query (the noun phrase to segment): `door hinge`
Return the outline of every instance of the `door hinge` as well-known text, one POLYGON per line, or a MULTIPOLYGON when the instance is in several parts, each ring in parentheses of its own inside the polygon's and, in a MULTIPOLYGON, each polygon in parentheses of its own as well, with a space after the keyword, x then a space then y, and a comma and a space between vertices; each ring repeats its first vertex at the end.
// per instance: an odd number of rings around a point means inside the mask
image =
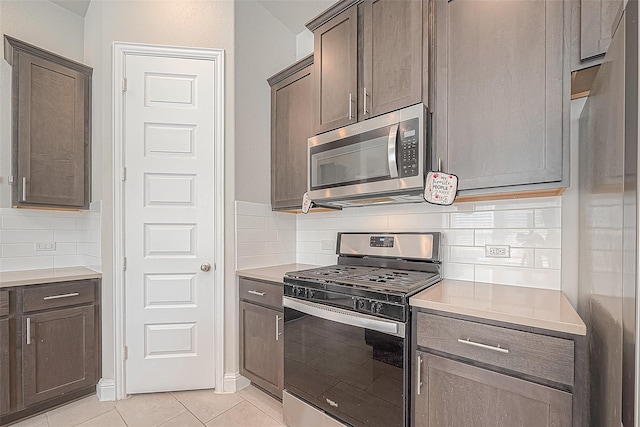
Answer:
POLYGON ((123 257, 122 268, 122 269, 124 272, 127 268, 127 258, 125 257, 123 257))
POLYGON ((122 92, 126 92, 127 90, 127 78, 122 78, 122 92))
POLYGON ((126 167, 123 167, 122 169, 122 173, 121 177, 122 181, 126 181, 127 175, 127 171, 126 167))
POLYGON ((124 346, 123 349, 123 358, 124 360, 128 360, 128 346, 124 346))
POLYGON ((14 183, 14 177, 15 176, 12 175, 8 176, 8 183, 11 185, 15 184, 14 183))

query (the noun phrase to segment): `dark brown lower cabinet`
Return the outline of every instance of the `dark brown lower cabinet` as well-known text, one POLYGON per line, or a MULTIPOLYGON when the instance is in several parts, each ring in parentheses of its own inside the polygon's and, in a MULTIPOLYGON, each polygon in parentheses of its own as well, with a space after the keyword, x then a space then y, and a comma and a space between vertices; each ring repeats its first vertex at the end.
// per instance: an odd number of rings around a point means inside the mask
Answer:
POLYGON ((37 314, 23 316, 23 328, 25 340, 23 344, 23 393, 25 406, 32 405, 68 392, 96 384, 96 356, 95 321, 95 306, 85 306, 59 309, 37 314))
POLYGON ((416 427, 472 426, 477 427, 513 426, 528 427, 570 427, 572 420, 572 394, 538 384, 445 358, 418 351, 416 355, 420 368, 420 384, 415 393, 416 427))
POLYGON ((240 336, 241 374, 263 389, 276 396, 282 398, 283 380, 284 342, 281 336, 283 313, 274 309, 243 301, 240 301, 240 336))
POLYGON ((100 279, 87 279, 83 280, 13 287, 0 291, 0 426, 8 424, 95 392, 95 387, 101 375, 100 302, 100 279))
POLYGON ((9 319, 0 319, 0 415, 8 412, 10 403, 10 382, 9 378, 10 374, 9 363, 9 319))

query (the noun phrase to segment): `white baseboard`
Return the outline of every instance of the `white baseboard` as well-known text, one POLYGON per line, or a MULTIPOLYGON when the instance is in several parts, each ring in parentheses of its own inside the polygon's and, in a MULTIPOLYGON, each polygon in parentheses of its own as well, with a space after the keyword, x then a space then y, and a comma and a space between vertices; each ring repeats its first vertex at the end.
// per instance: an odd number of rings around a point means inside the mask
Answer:
POLYGON ((96 392, 97 396, 100 401, 112 401, 116 400, 116 394, 115 381, 111 379, 106 379, 102 378, 98 383, 96 387, 96 392))
POLYGON ((250 385, 250 381, 238 373, 228 373, 224 375, 224 382, 222 390, 219 390, 219 392, 224 393, 233 393, 237 391, 250 385))

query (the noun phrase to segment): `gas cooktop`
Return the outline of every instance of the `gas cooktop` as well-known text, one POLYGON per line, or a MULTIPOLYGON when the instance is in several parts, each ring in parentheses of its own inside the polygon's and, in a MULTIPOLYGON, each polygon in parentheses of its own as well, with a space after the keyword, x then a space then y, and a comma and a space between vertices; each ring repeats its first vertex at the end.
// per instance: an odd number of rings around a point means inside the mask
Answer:
POLYGON ((396 293, 410 293, 414 290, 422 288, 431 282, 439 280, 439 274, 434 272, 411 271, 376 267, 336 265, 286 273, 288 278, 295 279, 349 286, 368 288, 396 293))

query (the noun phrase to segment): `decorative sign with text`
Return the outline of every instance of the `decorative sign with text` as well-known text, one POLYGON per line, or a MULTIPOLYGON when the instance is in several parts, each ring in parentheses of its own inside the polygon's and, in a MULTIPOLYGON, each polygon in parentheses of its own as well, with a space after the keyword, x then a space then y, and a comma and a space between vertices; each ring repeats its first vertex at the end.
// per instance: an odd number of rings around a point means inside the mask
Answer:
POLYGON ((427 174, 426 183, 424 191, 424 200, 430 203, 441 205, 451 205, 454 201, 457 193, 458 177, 455 175, 439 171, 435 172, 430 172, 427 174))

